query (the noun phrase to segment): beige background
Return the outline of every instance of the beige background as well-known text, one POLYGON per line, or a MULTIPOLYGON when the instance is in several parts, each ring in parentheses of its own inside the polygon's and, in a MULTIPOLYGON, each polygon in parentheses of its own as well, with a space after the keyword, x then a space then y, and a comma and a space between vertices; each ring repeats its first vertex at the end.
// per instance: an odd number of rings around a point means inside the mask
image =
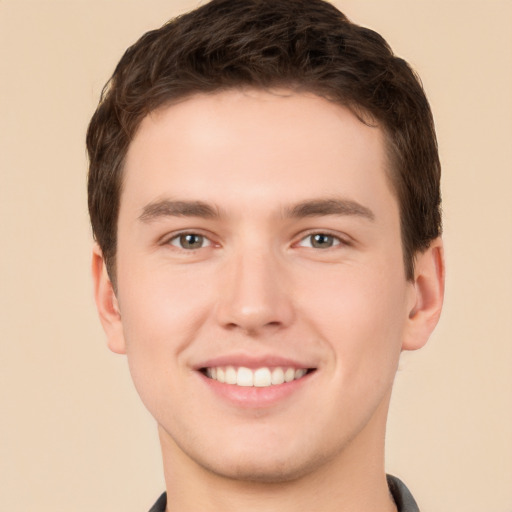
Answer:
MULTIPOLYGON (((0 478, 0 511, 146 511, 163 487, 155 426, 132 388, 124 358, 108 352, 93 306, 89 269, 91 239, 86 209, 84 133, 102 87, 125 48, 147 30, 198 4, 197 0, 156 1, 0 0, 0 478)), ((425 350, 404 356, 397 380, 388 436, 388 470, 407 481, 424 511, 512 512, 512 1, 341 0, 336 3, 354 20, 382 32, 397 52, 411 62, 422 77, 436 117, 444 172, 443 185, 448 274, 446 305, 440 325, 425 350)))

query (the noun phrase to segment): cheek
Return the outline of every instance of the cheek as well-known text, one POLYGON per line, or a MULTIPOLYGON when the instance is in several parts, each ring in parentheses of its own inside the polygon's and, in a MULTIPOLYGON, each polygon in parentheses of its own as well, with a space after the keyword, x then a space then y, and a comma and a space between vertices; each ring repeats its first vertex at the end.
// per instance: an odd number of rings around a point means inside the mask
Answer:
POLYGON ((126 275, 120 275, 120 307, 128 345, 133 339, 133 344, 149 344, 160 345, 164 340, 164 345, 171 346, 188 338, 187 333, 192 332, 203 319, 203 314, 208 311, 207 305, 211 292, 205 284, 209 281, 188 270, 173 269, 172 273, 162 265, 144 268, 132 265, 126 275), (122 293, 125 288, 127 293, 122 293))
POLYGON ((188 376, 185 367, 182 363, 182 355, 202 330, 209 311, 207 290, 201 284, 201 279, 190 280, 190 276, 174 272, 172 276, 163 269, 154 268, 145 270, 141 267, 131 266, 130 271, 123 275, 121 267, 119 274, 119 300, 128 362, 135 385, 143 400, 151 410, 155 407, 159 396, 165 396, 172 390, 173 382, 188 376), (159 393, 158 388, 164 388, 167 393, 159 393))
POLYGON ((301 308, 304 312, 303 316, 317 331, 331 353, 336 365, 336 371, 341 373, 340 378, 356 381, 362 376, 368 380, 388 379, 394 375, 399 356, 406 318, 406 281, 399 272, 394 272, 387 266, 381 265, 372 270, 368 268, 335 268, 321 280, 316 279, 316 284, 309 280, 302 283, 301 308))

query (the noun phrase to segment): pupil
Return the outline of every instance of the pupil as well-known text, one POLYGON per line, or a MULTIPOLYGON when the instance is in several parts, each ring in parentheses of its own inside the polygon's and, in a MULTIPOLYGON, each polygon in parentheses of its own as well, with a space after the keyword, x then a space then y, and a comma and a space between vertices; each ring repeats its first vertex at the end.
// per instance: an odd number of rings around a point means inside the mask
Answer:
POLYGON ((312 245, 315 247, 322 247, 320 248, 330 247, 333 245, 333 241, 332 236, 323 234, 315 234, 317 235, 313 235, 313 241, 312 245))
POLYGON ((188 235, 182 235, 180 240, 182 247, 190 249, 200 248, 202 246, 203 238, 202 236, 198 235, 190 234, 186 234, 188 235))

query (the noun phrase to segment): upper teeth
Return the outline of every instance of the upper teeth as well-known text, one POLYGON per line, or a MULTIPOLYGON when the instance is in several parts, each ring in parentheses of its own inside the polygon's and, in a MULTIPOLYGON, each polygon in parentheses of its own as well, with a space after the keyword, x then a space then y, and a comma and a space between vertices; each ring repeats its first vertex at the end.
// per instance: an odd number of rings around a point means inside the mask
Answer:
POLYGON ((264 367, 254 370, 244 367, 238 367, 228 366, 226 367, 211 367, 206 369, 206 375, 210 378, 222 383, 248 387, 254 386, 257 387, 264 387, 281 384, 302 378, 307 372, 306 368, 297 369, 289 367, 288 368, 278 367, 272 368, 264 367))

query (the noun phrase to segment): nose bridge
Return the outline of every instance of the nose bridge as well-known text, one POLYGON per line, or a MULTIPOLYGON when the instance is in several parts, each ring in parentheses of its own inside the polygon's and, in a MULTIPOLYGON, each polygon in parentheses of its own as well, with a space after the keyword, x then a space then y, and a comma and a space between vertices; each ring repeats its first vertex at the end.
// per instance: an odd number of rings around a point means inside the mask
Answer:
POLYGON ((224 286, 221 292, 219 308, 219 320, 225 327, 238 328, 247 332, 254 332, 264 328, 285 326, 290 322, 293 315, 291 299, 286 281, 286 273, 278 254, 267 244, 252 240, 246 240, 238 245, 226 262, 224 286))

